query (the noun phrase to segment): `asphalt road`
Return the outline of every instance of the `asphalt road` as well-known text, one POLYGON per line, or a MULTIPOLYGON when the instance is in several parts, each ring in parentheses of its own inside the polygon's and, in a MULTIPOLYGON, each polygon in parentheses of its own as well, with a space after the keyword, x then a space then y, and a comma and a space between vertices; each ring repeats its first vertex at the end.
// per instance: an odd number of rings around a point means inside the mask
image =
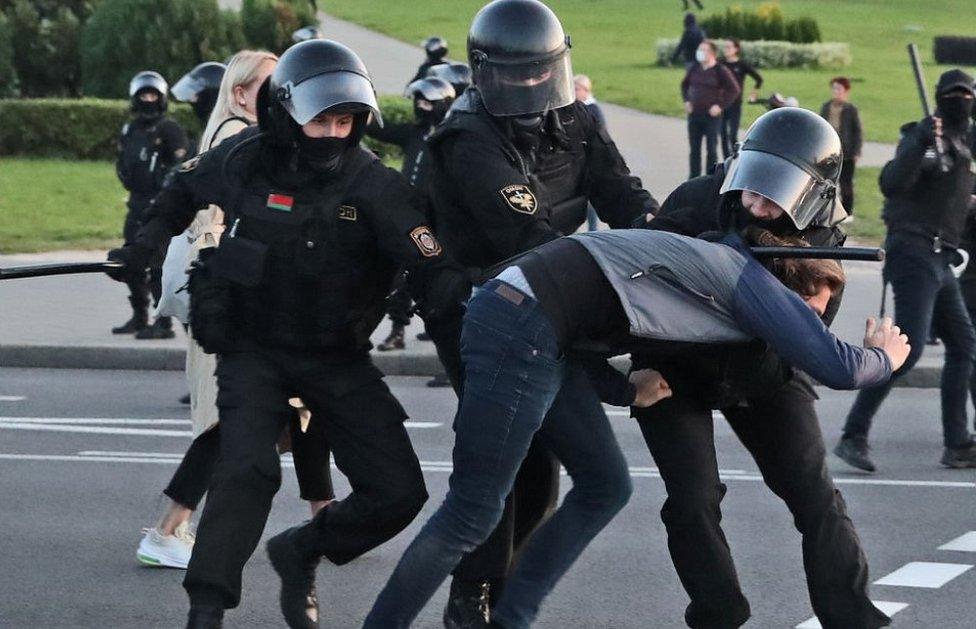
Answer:
MULTIPOLYGON (((187 608, 179 571, 141 567, 134 558, 141 527, 152 525, 162 504, 160 492, 190 440, 186 410, 175 402, 185 387, 180 373, 0 369, 0 627, 180 627, 187 608)), ((893 627, 972 629, 976 624, 976 546, 975 473, 941 469, 937 390, 897 388, 878 418, 873 446, 880 472, 872 477, 851 473, 838 461, 834 470, 870 559, 872 583, 914 562, 947 563, 947 582, 937 587, 919 587, 921 579, 941 568, 918 565, 907 570, 910 586, 872 585, 872 599, 905 605, 894 617, 893 627), (952 540, 962 550, 939 549, 952 540)), ((665 493, 635 424, 621 414, 610 416, 635 475, 635 492, 629 506, 591 546, 547 601, 537 627, 681 629, 686 598, 671 567, 658 514, 665 493)), ((722 420, 715 422, 720 462, 730 489, 724 503, 724 523, 754 615, 747 627, 766 629, 802 626, 812 615, 805 590, 798 535, 786 510, 758 479, 755 465, 722 420)), ((344 567, 320 567, 319 595, 327 627, 356 627, 404 548, 445 492, 450 460, 453 396, 449 391, 425 389, 423 378, 392 378, 389 383, 419 426, 409 428, 424 469, 432 500, 411 527, 389 543, 344 567)), ((261 548, 247 565, 243 605, 226 616, 227 627, 282 627, 276 604, 276 579, 261 548)), ((270 535, 306 517, 307 507, 299 501, 292 471, 288 469, 266 530, 270 535)), ((823 391, 820 407, 827 441, 833 444, 852 394, 823 391)), ((447 588, 442 588, 415 626, 437 628, 447 588)), ((339 495, 349 488, 337 473, 339 495)))

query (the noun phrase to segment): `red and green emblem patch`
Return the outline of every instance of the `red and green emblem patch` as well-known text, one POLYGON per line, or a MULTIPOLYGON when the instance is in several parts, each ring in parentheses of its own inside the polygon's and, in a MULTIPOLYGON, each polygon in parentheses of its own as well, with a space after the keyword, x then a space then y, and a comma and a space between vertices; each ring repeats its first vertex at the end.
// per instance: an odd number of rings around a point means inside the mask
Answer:
POLYGON ((294 198, 287 195, 272 193, 268 195, 267 206, 268 208, 280 211, 289 212, 291 211, 294 203, 294 198))

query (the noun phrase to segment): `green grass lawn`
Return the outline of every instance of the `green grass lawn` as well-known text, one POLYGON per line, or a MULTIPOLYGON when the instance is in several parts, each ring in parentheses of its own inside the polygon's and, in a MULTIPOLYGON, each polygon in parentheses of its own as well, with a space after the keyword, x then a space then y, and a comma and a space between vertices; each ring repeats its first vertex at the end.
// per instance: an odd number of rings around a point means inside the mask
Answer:
POLYGON ((75 248, 82 249, 110 248, 120 243, 125 211, 126 193, 117 179, 113 163, 48 159, 5 158, 0 162, 0 253, 28 252, 75 248))
MULTIPOLYGON (((802 106, 816 110, 829 96, 828 80, 839 73, 853 77, 852 101, 859 106, 868 140, 897 142, 899 125, 922 115, 905 48, 910 41, 919 44, 929 84, 933 85, 943 69, 932 62, 932 37, 942 34, 973 35, 974 18, 972 0, 942 0, 934 5, 916 0, 784 0, 779 3, 787 19, 807 15, 818 19, 824 41, 848 42, 852 48, 853 64, 841 70, 764 70, 764 93, 775 91, 798 97, 802 106)), ((683 115, 678 86, 684 70, 653 66, 657 38, 680 36, 682 16, 679 0, 552 0, 548 3, 559 15, 567 31, 573 37, 573 70, 592 76, 597 98, 655 113, 683 115)), ((427 0, 417 3, 394 0, 329 0, 328 12, 414 44, 435 33, 447 38, 452 58, 464 59, 467 26, 485 0, 427 0)), ((707 0, 705 16, 734 4, 754 9, 762 0, 707 0)), ((744 125, 763 112, 760 107, 746 107, 744 125)))

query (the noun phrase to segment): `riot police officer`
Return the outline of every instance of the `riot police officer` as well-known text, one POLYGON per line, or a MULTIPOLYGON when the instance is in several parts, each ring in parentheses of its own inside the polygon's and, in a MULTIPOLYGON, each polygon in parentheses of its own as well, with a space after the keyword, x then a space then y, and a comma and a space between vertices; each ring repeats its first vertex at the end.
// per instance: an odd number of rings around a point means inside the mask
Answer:
MULTIPOLYGON (((129 84, 132 118, 122 129, 118 143, 116 170, 119 179, 129 193, 123 235, 126 243, 132 242, 138 232, 151 199, 159 192, 164 177, 169 170, 187 155, 188 145, 186 134, 177 122, 166 116, 168 85, 161 75, 153 71, 144 71, 135 75, 129 84)), ((133 314, 129 321, 111 330, 113 334, 136 334, 136 338, 172 338, 173 334, 170 317, 160 317, 148 328, 148 309, 150 292, 157 303, 161 295, 161 266, 166 247, 162 247, 151 260, 149 278, 144 274, 131 274, 127 282, 133 314)))
POLYGON ((430 36, 422 44, 426 57, 423 63, 419 66, 415 76, 411 79, 410 83, 425 77, 430 67, 443 63, 448 53, 447 41, 443 38, 439 36, 430 36))
POLYGON ((199 64, 186 74, 172 87, 171 92, 176 99, 190 104, 195 114, 200 121, 202 126, 206 126, 209 117, 216 103, 220 86, 226 67, 223 63, 215 62, 206 62, 199 64))
POLYGON ((398 268, 407 265, 422 313, 431 318, 459 308, 469 289, 462 275, 451 265, 424 218, 422 203, 404 179, 359 145, 371 114, 381 121, 369 73, 355 52, 329 40, 311 40, 288 48, 259 94, 259 126, 244 130, 208 152, 183 164, 154 201, 138 240, 109 255, 138 270, 156 245, 186 227, 200 206, 214 202, 224 210, 227 230, 219 245, 191 275, 191 329, 205 350, 217 353, 218 404, 221 424, 221 455, 197 533, 197 540, 184 583, 191 601, 188 627, 220 627, 224 609, 239 604, 242 568, 258 542, 281 478, 275 443, 282 428, 281 406, 290 396, 300 396, 322 428, 340 470, 351 480, 352 494, 323 508, 312 521, 276 536, 267 544, 272 563, 282 579, 281 608, 290 627, 317 627, 314 579, 320 556, 340 566, 393 537, 416 516, 427 497, 420 467, 402 422, 407 417, 369 358, 369 336, 383 313, 383 301, 398 268))
MULTIPOLYGON (((950 268, 955 262, 972 201, 976 171, 971 150, 973 144, 971 115, 974 101, 973 77, 958 69, 942 73, 936 88, 936 116, 902 126, 902 136, 894 158, 883 168, 879 183, 885 198, 883 215, 888 231, 885 243, 887 254, 883 276, 893 289, 896 322, 908 335, 913 345, 913 352, 893 380, 910 370, 921 356, 930 327, 946 346, 942 385, 943 466, 954 468, 976 468, 976 442, 967 427, 968 386, 976 353, 976 333, 966 311, 958 283, 950 268)), ((847 416, 842 439, 833 451, 850 465, 868 471, 876 469, 868 454, 867 439, 872 420, 890 390, 891 384, 860 392, 847 416)))
MULTIPOLYGON (((668 546, 676 571, 691 600, 684 616, 688 626, 698 629, 740 627, 750 616, 749 604, 741 590, 727 542, 721 527, 720 503, 727 489, 719 478, 714 445, 712 409, 720 409, 757 463, 767 485, 786 503, 803 538, 803 557, 812 605, 822 625, 834 629, 874 628, 888 625, 888 618, 873 606, 867 594, 867 563, 843 500, 830 479, 825 460, 825 449, 814 405, 816 397, 808 378, 787 364, 760 342, 744 348, 715 348, 688 356, 663 357, 639 353, 633 356, 634 369, 657 368, 672 386, 673 397, 651 408, 632 410, 669 493, 661 513, 668 535, 668 546)), ((846 216, 837 191, 842 159, 840 140, 830 125, 814 113, 798 108, 780 108, 762 115, 748 131, 737 153, 709 175, 690 180, 671 193, 647 228, 693 235, 737 231, 756 224, 781 236, 797 237, 817 246, 842 246, 846 236, 837 225, 846 216)), ((836 294, 823 317, 829 324, 840 302, 836 294)))
MULTIPOLYGON (((468 53, 474 83, 454 104, 448 117, 429 140, 433 168, 428 185, 435 224, 446 248, 477 278, 487 268, 528 249, 576 230, 585 220, 588 201, 611 227, 627 227, 658 209, 657 203, 630 172, 607 132, 598 125, 583 104, 575 101, 569 39, 554 12, 537 0, 497 0, 484 7, 473 19, 468 38, 468 53)), ((555 502, 559 468, 545 448, 536 443, 527 458, 501 524, 489 540, 457 567, 445 619, 450 627, 484 624, 485 582, 500 586, 508 569, 514 543, 524 540, 555 502)), ((459 386, 459 331, 428 325, 450 377, 459 386)))
POLYGON ((471 69, 467 64, 451 62, 449 63, 445 62, 430 67, 427 73, 427 77, 437 78, 441 79, 451 84, 454 89, 457 98, 471 85, 472 79, 471 69))
MULTIPOLYGON (((367 129, 367 134, 378 140, 399 146, 403 151, 402 173, 411 185, 423 191, 426 185, 425 174, 428 169, 427 140, 434 129, 443 119, 455 98, 454 88, 442 79, 429 77, 412 82, 407 88, 407 93, 413 103, 415 120, 411 123, 390 124, 382 126, 372 125, 367 129)), ((390 335, 376 348, 381 351, 405 349, 404 331, 410 320, 411 302, 406 287, 401 284, 389 297, 388 314, 392 324, 390 335)))

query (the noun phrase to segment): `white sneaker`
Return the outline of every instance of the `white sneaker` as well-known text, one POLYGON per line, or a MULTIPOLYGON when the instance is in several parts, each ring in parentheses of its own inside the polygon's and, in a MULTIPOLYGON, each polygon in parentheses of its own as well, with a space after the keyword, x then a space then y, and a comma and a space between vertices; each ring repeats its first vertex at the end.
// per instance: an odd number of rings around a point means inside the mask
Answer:
POLYGON ((163 535, 155 527, 143 529, 144 534, 137 551, 137 560, 144 565, 183 569, 187 568, 192 552, 195 539, 185 522, 177 528, 174 535, 163 535))

